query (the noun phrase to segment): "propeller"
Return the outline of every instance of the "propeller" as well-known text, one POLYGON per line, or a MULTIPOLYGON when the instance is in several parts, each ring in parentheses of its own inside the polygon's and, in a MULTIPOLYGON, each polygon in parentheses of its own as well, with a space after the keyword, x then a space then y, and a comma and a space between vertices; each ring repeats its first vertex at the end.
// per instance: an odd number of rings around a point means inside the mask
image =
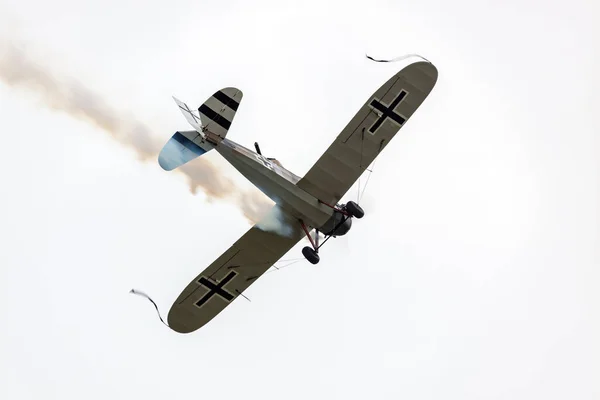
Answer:
POLYGON ((256 151, 259 155, 262 155, 258 142, 255 142, 254 144, 256 151))
MULTIPOLYGON (((258 142, 255 142, 254 145, 255 148, 257 153, 258 154, 262 156, 262 153, 259 146, 258 142)), ((268 158, 267 156, 267 159, 273 161, 271 160, 276 160, 273 158, 268 158)))

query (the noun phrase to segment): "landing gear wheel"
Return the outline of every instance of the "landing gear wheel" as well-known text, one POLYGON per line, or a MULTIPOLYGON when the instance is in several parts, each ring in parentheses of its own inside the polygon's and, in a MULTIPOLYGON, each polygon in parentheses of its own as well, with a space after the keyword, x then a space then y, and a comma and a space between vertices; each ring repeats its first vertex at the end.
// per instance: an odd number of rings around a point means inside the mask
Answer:
POLYGON ((350 215, 359 219, 363 217, 364 216, 364 212, 362 208, 359 205, 352 201, 349 201, 346 205, 346 210, 350 215))
POLYGON ((313 264, 317 264, 320 260, 320 258, 317 252, 312 248, 307 246, 302 249, 302 253, 307 260, 311 263, 313 264))

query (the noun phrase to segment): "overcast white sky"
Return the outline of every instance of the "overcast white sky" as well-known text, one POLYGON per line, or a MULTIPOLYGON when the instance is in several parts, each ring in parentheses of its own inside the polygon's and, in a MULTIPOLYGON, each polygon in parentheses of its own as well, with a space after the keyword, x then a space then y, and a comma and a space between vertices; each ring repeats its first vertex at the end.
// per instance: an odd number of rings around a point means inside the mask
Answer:
MULTIPOLYGON (((389 58, 416 51, 434 62, 440 72, 438 83, 428 99, 379 158, 362 203, 367 214, 348 235, 328 242, 316 267, 304 262, 263 276, 246 293, 252 302, 238 300, 203 329, 189 335, 178 335, 161 325, 148 301, 128 294, 132 286, 152 294, 165 313, 186 284, 250 227, 235 204, 190 194, 184 175, 162 171, 155 160, 140 163, 135 154, 95 126, 47 106, 37 92, 0 82, 1 182, 0 253, 0 398, 5 399, 297 399, 314 398, 367 399, 600 399, 600 148, 598 114, 600 103, 599 7, 596 1, 454 1, 282 2, 204 1, 152 2, 135 0, 71 1, 0 0, 0 34, 43 68, 63 80, 78 80, 121 114, 146 122, 156 140, 163 144, 177 129, 190 129, 169 96, 175 95, 196 107, 220 87, 237 86, 245 96, 228 137, 247 146, 258 140, 265 155, 278 158, 287 168, 302 176, 371 94, 403 65, 369 63, 363 53, 389 58)), ((212 153, 205 156, 239 185, 249 188, 242 176, 212 153)), ((301 259, 301 243, 283 259, 301 259)), ((345 198, 356 199, 355 188, 345 198)))

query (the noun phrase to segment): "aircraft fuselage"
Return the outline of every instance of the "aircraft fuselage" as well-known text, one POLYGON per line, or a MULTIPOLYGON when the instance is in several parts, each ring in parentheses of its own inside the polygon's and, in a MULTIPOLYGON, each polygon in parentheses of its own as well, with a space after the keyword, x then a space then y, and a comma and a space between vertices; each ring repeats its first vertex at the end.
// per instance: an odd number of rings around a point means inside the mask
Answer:
POLYGON ((307 225, 316 228, 323 226, 332 216, 334 212, 332 208, 320 203, 318 199, 296 186, 300 178, 280 165, 257 153, 231 140, 225 138, 219 141, 215 148, 224 158, 261 191, 289 214, 302 221, 307 225))

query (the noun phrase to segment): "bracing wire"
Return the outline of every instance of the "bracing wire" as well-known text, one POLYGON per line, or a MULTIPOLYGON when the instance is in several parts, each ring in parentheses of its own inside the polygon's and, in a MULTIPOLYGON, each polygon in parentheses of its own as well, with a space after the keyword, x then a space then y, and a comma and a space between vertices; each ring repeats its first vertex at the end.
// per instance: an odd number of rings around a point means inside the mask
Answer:
POLYGON ((367 179, 364 186, 363 187, 362 193, 360 194, 359 199, 362 198, 365 192, 367 186, 369 182, 371 176, 373 172, 376 160, 373 163, 372 167, 369 169, 368 170, 369 175, 368 173, 367 179))

